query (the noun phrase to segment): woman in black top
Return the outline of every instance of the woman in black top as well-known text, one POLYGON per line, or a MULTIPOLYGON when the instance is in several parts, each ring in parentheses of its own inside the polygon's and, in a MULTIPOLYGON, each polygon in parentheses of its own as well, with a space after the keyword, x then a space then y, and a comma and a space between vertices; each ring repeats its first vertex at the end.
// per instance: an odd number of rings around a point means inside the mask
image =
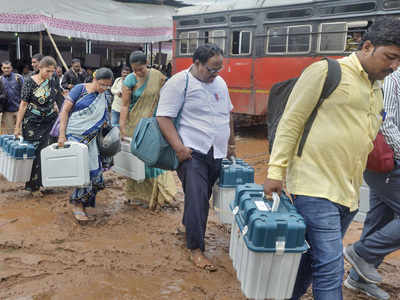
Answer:
POLYGON ((50 80, 56 68, 56 61, 51 56, 46 56, 40 61, 39 68, 39 72, 25 81, 22 91, 21 99, 14 134, 18 136, 22 135, 25 141, 33 143, 36 147, 35 158, 33 163, 30 181, 25 184, 25 189, 31 192, 35 195, 40 195, 40 188, 42 184, 41 171, 40 151, 51 143, 49 133, 57 117, 58 109, 55 102, 58 89, 54 84, 54 80, 50 80))

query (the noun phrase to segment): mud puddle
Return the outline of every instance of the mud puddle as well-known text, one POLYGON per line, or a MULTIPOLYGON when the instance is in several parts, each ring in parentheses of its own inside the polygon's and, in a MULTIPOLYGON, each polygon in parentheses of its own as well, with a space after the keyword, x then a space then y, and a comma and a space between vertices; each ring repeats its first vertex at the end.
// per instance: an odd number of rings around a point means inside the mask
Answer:
MULTIPOLYGON (((182 193, 179 194, 179 208, 171 207, 151 211, 139 205, 127 204, 123 190, 124 178, 110 172, 105 175, 107 188, 98 194, 97 207, 89 212, 96 216, 96 221, 86 226, 81 226, 75 223, 67 205, 68 198, 73 189, 56 189, 46 192, 42 198, 32 198, 22 193, 22 184, 11 184, 2 179, 0 185, 0 299, 23 300, 47 300, 70 299, 100 300, 105 299, 157 299, 244 300, 229 255, 229 231, 217 223, 212 211, 209 219, 206 239, 207 247, 207 254, 218 267, 218 272, 210 273, 196 269, 189 260, 183 237, 175 231, 181 219, 183 207, 182 193)), ((256 183, 263 183, 266 175, 267 153, 268 146, 263 128, 249 128, 238 132, 238 155, 256 168, 256 183)), ((384 287, 395 300, 400 291, 398 282, 399 262, 398 256, 393 256, 385 261, 381 269, 384 279, 384 287)), ((353 223, 344 243, 351 243, 360 236, 362 225, 353 223)), ((368 299, 344 289, 344 299, 368 299)), ((305 299, 312 299, 309 294, 305 299)))

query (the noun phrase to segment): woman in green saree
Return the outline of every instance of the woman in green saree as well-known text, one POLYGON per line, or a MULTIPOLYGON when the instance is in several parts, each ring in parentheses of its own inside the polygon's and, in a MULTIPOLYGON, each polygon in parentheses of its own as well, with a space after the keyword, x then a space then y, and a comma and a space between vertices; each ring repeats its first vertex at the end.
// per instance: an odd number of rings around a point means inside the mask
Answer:
MULTIPOLYGON (((164 83, 166 78, 162 73, 155 69, 148 69, 146 55, 141 51, 136 51, 131 53, 129 60, 132 68, 134 72, 128 75, 123 83, 122 94, 122 102, 120 114, 120 126, 121 136, 132 137, 134 130, 140 119, 153 116, 158 104, 160 90, 164 83)), ((172 172, 145 166, 145 171, 146 179, 140 183, 131 179, 127 180, 125 191, 128 199, 148 202, 149 208, 154 209, 158 206, 163 206, 172 203, 177 192, 176 185, 172 172)))

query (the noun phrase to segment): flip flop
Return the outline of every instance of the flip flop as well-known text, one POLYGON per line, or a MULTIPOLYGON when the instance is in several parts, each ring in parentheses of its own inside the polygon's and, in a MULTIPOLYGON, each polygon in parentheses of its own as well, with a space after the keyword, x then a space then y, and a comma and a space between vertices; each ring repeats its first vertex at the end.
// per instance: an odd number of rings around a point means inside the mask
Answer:
POLYGON ((209 272, 213 272, 217 271, 217 267, 212 264, 208 259, 204 257, 198 256, 198 257, 196 260, 193 256, 193 254, 192 253, 190 257, 191 261, 195 264, 195 266, 201 269, 205 270, 209 272), (205 260, 207 261, 207 263, 201 262, 205 260))
POLYGON ((91 221, 92 221, 87 215, 85 212, 81 211, 72 211, 72 213, 76 221, 80 224, 85 224, 91 221), (83 217, 85 218, 80 218, 83 217))

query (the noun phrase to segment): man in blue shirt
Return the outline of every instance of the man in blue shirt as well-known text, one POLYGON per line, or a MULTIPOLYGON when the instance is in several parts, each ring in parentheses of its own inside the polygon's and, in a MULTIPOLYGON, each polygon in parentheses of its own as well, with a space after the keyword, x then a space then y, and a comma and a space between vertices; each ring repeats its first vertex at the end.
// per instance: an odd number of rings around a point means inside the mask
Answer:
POLYGON ((13 72, 13 68, 11 62, 7 61, 3 61, 1 69, 3 74, 0 78, 5 89, 6 99, 2 116, 1 121, 1 134, 12 134, 15 128, 16 120, 17 113, 21 99, 21 94, 23 83, 23 77, 18 74, 13 72))

